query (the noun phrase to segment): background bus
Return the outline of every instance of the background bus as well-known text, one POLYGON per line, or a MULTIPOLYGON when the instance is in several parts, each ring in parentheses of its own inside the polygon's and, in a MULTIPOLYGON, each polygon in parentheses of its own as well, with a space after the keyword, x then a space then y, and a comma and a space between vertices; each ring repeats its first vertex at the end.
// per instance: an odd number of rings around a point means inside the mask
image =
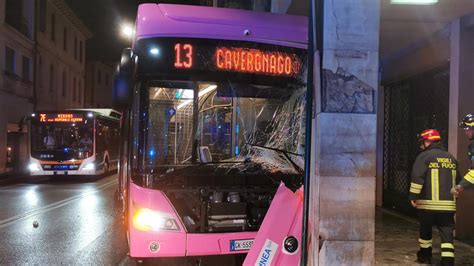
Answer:
POLYGON ((306 88, 306 67, 307 19, 303 17, 219 8, 160 4, 144 4, 139 6, 136 24, 136 37, 133 48, 124 50, 114 83, 114 103, 127 117, 123 128, 124 138, 119 176, 119 185, 130 249, 130 256, 136 258, 197 256, 247 253, 270 205, 280 181, 293 189, 300 188, 302 181, 304 134, 304 103, 306 88))
POLYGON ((76 109, 61 111, 39 112, 32 114, 30 122, 30 162, 28 166, 30 175, 95 175, 105 174, 112 170, 116 170, 118 162, 120 134, 120 122, 121 114, 111 109, 76 109))

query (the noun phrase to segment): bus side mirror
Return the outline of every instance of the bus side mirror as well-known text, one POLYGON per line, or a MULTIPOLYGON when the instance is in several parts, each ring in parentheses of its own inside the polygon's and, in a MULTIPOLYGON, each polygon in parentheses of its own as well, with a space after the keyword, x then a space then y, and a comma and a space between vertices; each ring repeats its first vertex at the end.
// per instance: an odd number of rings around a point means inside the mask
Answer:
POLYGON ((131 48, 127 48, 122 51, 121 60, 117 67, 113 82, 113 104, 114 108, 118 110, 122 110, 126 109, 130 106, 133 90, 133 83, 135 71, 135 56, 131 48))

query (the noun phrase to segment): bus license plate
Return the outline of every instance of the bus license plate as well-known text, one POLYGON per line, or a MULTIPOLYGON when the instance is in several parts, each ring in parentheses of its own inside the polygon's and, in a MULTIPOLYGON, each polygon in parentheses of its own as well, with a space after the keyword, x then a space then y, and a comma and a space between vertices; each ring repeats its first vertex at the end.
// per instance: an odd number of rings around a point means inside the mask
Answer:
POLYGON ((237 251, 248 250, 252 247, 254 240, 255 239, 246 239, 244 240, 231 240, 230 243, 230 251, 237 251))

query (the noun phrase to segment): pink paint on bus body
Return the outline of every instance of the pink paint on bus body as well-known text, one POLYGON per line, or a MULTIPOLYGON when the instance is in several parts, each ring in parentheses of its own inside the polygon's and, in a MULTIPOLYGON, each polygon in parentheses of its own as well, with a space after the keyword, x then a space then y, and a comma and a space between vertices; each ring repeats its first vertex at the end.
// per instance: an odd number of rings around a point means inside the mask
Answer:
POLYGON ((187 239, 187 250, 186 255, 189 256, 210 255, 223 254, 229 254, 246 253, 248 250, 242 251, 230 251, 231 240, 242 239, 254 239, 257 233, 258 232, 238 232, 236 233, 216 233, 194 234, 188 234, 187 239))
POLYGON ((308 22, 307 17, 232 9, 165 4, 143 4, 139 6, 136 24, 136 35, 135 40, 154 37, 188 37, 215 39, 252 41, 254 42, 275 44, 292 47, 303 48, 307 48, 308 34, 307 26, 308 22))
POLYGON ((129 210, 129 230, 130 256, 135 257, 157 257, 164 256, 168 257, 185 256, 186 242, 186 235, 185 228, 176 212, 166 197, 161 191, 152 189, 147 189, 131 183, 129 193, 130 193, 129 210), (134 215, 140 208, 144 208, 163 213, 171 214, 172 216, 178 224, 180 230, 172 231, 141 231, 136 229, 133 224, 134 215), (150 244, 155 243, 159 245, 159 250, 153 253, 150 249, 150 244))
POLYGON ((246 253, 248 251, 230 251, 230 245, 231 240, 242 239, 255 239, 257 232, 218 233, 187 234, 184 226, 176 212, 164 194, 160 190, 148 189, 138 186, 132 183, 130 186, 130 212, 129 221, 131 221, 130 232, 130 256, 135 257, 168 257, 191 256, 246 253), (133 216, 139 208, 144 208, 163 213, 171 214, 173 218, 177 221, 180 229, 175 231, 171 231, 143 232, 134 228, 133 223, 133 216), (153 242, 160 246, 158 251, 151 251, 150 246, 153 242))
POLYGON ((282 183, 281 183, 272 201, 271 205, 259 230, 254 243, 247 256, 244 262, 244 266, 263 265, 299 265, 301 250, 302 215, 303 199, 303 190, 299 189, 295 194, 282 183), (284 249, 284 244, 286 237, 295 237, 298 242, 298 248, 293 252, 289 252, 284 249))
MULTIPOLYGON (((210 39, 235 40, 278 45, 297 48, 306 48, 308 35, 307 26, 308 22, 306 17, 277 14, 231 9, 163 4, 143 4, 139 6, 136 24, 134 43, 141 39, 161 37, 203 38, 210 39)), ((248 250, 231 251, 230 244, 231 240, 248 239, 254 239, 258 232, 216 233, 188 233, 181 219, 164 193, 156 189, 148 189, 130 182, 129 189, 129 234, 130 256, 139 258, 150 257, 166 257, 212 255, 239 253, 246 253, 248 250), (143 208, 163 213, 174 219, 179 229, 175 230, 141 231, 133 226, 134 213, 143 208)), ((282 194, 275 198, 269 210, 270 218, 266 218, 259 235, 275 235, 271 232, 283 231, 275 236, 275 241, 279 241, 283 234, 293 233, 301 235, 300 225, 293 225, 293 221, 298 215, 300 208, 295 198, 295 194, 281 186, 276 194, 282 194)), ((282 260, 288 263, 293 262, 298 255, 282 260)), ((262 244, 259 240, 256 244, 262 244)))

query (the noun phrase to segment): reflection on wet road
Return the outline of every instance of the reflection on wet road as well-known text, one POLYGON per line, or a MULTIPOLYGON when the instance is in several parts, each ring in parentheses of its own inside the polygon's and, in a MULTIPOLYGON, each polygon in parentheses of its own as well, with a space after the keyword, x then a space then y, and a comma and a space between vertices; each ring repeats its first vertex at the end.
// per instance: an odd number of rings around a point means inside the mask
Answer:
POLYGON ((59 264, 86 264, 90 265, 105 264, 118 264, 126 257, 127 245, 124 231, 121 223, 119 207, 115 199, 115 192, 117 188, 116 175, 92 181, 78 178, 47 179, 9 186, 0 188, 0 238, 3 242, 0 246, 0 264, 40 264, 44 265, 59 264))

